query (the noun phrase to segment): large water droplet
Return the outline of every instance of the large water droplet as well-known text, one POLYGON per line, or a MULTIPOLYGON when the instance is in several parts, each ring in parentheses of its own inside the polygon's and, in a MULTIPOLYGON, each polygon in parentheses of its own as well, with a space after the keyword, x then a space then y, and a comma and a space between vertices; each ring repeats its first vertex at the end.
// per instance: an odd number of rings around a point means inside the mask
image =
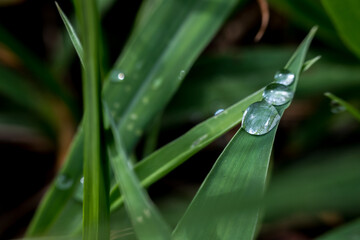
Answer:
POLYGON ((281 84, 286 85, 290 85, 294 82, 295 78, 295 75, 291 72, 285 69, 284 69, 277 72, 276 73, 274 77, 275 82, 281 84))
POLYGON ((263 96, 264 100, 270 104, 275 105, 282 105, 290 101, 293 97, 293 93, 290 89, 290 88, 284 85, 275 83, 271 83, 273 84, 269 84, 265 89, 263 93, 263 96))
POLYGON ((216 116, 224 112, 224 109, 218 109, 214 114, 214 116, 216 116))
POLYGON ((271 130, 277 125, 280 120, 280 116, 277 111, 275 107, 264 101, 256 102, 252 104, 248 107, 244 113, 242 121, 242 125, 245 131, 253 135, 263 135, 267 133, 271 130))
POLYGON ((116 70, 112 71, 110 74, 110 78, 112 82, 120 82, 124 80, 125 78, 125 74, 123 72, 116 70))
POLYGON ((69 189, 72 185, 73 183, 73 179, 64 174, 62 174, 57 177, 56 184, 57 188, 59 188, 61 190, 65 190, 69 189))
POLYGON ((333 100, 330 103, 331 108, 331 112, 335 114, 343 112, 346 110, 345 107, 338 103, 337 101, 333 100))

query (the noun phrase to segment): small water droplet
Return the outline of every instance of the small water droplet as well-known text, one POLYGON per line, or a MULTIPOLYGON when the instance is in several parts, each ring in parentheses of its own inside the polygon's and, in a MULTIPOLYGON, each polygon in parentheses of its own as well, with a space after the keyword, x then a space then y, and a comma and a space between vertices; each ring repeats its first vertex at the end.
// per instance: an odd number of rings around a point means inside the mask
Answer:
POLYGON ((143 222, 143 217, 142 216, 138 216, 137 219, 138 222, 141 223, 143 222))
POLYGON ((84 184, 84 178, 83 176, 80 180, 80 183, 83 184, 84 184))
POLYGON ((273 84, 269 84, 265 89, 262 96, 264 97, 264 100, 270 104, 275 105, 282 105, 290 101, 293 97, 293 93, 290 89, 290 88, 284 85, 275 83, 271 83, 273 84))
POLYGON ((330 103, 331 108, 331 112, 335 114, 337 114, 345 111, 346 110, 345 107, 338 103, 337 101, 333 100, 330 103))
POLYGON ((186 72, 183 70, 181 70, 178 77, 178 80, 182 80, 185 76, 186 72))
POLYGON ((151 215, 151 213, 149 209, 145 209, 144 212, 145 216, 150 217, 151 215))
POLYGON ((134 113, 130 115, 130 117, 132 120, 136 120, 138 117, 138 115, 134 113))
POLYGON ((148 104, 149 102, 149 98, 147 97, 143 97, 142 101, 144 104, 148 104))
POLYGON ((128 131, 132 131, 134 127, 134 124, 133 123, 129 123, 126 128, 127 128, 128 131))
POLYGON ((291 72, 289 70, 283 69, 284 70, 277 71, 274 77, 275 82, 281 84, 286 85, 290 85, 294 82, 295 78, 295 75, 291 72))
POLYGON ((163 81, 163 79, 161 78, 159 78, 155 80, 152 86, 152 87, 154 90, 158 89, 161 85, 163 81))
POLYGON ((218 109, 214 114, 214 116, 216 116, 224 112, 224 109, 218 109))
POLYGON ((273 129, 277 125, 280 120, 280 116, 277 111, 275 107, 264 101, 256 102, 252 104, 248 107, 244 113, 242 121, 242 125, 245 131, 253 135, 263 135, 267 133, 273 129))
POLYGON ((192 143, 191 148, 193 148, 197 146, 208 137, 208 134, 206 134, 200 137, 192 143))
POLYGON ((122 72, 117 70, 113 70, 110 74, 110 78, 112 82, 120 82, 124 80, 125 78, 125 74, 122 72))
POLYGON ((61 174, 61 175, 57 177, 56 184, 57 187, 61 190, 65 190, 69 189, 72 185, 73 183, 73 179, 72 179, 66 175, 65 174, 61 174))

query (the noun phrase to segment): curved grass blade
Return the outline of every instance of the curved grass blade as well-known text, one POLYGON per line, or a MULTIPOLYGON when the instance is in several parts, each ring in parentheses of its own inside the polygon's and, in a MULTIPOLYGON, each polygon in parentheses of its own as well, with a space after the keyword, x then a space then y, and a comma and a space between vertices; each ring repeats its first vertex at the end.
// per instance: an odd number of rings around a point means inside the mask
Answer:
MULTIPOLYGON (((135 170, 138 177, 141 182, 145 187, 149 186, 161 178, 188 159, 193 155, 208 145, 228 130, 240 123, 243 113, 249 105, 261 99, 263 90, 262 89, 233 105, 220 114, 209 119, 199 124, 180 137, 156 151, 135 165, 135 170)), ((113 186, 111 192, 111 211, 113 211, 121 205, 123 200, 116 186, 113 186)))
POLYGON ((360 32, 358 28, 354 28, 354 23, 360 22, 360 14, 359 16, 360 3, 359 1, 349 0, 321 0, 321 2, 332 21, 335 27, 341 38, 346 45, 351 50, 360 58, 360 32))
POLYGON ((69 20, 64 13, 60 7, 57 2, 55 2, 56 6, 61 17, 65 26, 69 36, 76 51, 82 65, 84 68, 84 62, 83 58, 84 53, 83 52, 83 48, 79 39, 74 29, 69 20))
POLYGON ((110 230, 109 223, 110 219, 109 208, 109 175, 108 162, 106 157, 104 140, 103 123, 102 116, 103 116, 101 100, 101 56, 99 44, 100 26, 97 5, 95 0, 77 0, 75 3, 76 14, 78 18, 80 27, 84 41, 84 55, 83 84, 84 108, 84 168, 83 223, 83 240, 105 240, 110 238, 110 230))
MULTIPOLYGON (((218 159, 197 193, 186 212, 179 222, 173 233, 173 239, 244 239, 254 239, 260 219, 260 207, 247 208, 248 204, 252 202, 260 202, 263 195, 266 183, 269 163, 272 147, 276 132, 276 127, 264 135, 258 136, 249 134, 241 128, 233 138, 218 159)), ((296 76, 295 83, 290 86, 294 92, 301 72, 307 50, 317 28, 313 28, 294 54, 289 61, 285 68, 294 73, 296 76)), ((278 107, 279 114, 282 115, 285 110, 291 103, 288 103, 283 106, 278 107)))
POLYGON ((125 152, 121 138, 119 134, 115 123, 110 113, 105 109, 106 114, 109 121, 110 127, 107 131, 108 133, 107 139, 114 139, 107 147, 110 160, 115 177, 124 196, 125 206, 133 227, 137 236, 141 240, 147 240, 158 239, 169 240, 171 237, 171 232, 169 227, 163 219, 153 203, 151 201, 145 190, 142 187, 133 169, 133 167, 125 152))
MULTIPOLYGON (((121 118, 118 128, 123 139, 126 151, 131 152, 146 126, 158 112, 162 110, 176 90, 183 79, 187 71, 233 9, 240 2, 235 0, 227 1, 211 1, 195 0, 176 1, 161 1, 155 11, 149 16, 147 23, 141 26, 130 38, 114 69, 115 73, 120 71, 125 74, 124 81, 113 81, 110 73, 103 89, 103 97, 117 123, 121 118), (151 39, 151 41, 144 41, 144 39, 151 39)), ((53 185, 50 191, 45 197, 31 225, 28 236, 45 234, 55 228, 61 229, 65 234, 75 229, 63 229, 57 219, 61 212, 72 197, 75 187, 74 186, 65 191, 60 191, 53 185)), ((61 173, 69 175, 78 181, 81 177, 83 142, 84 136, 80 135, 72 146, 72 151, 68 157, 67 162, 61 173)), ((75 212, 68 212, 67 215, 71 215, 75 212)), ((241 0, 241 4, 247 0, 241 0)))
POLYGON ((312 66, 318 61, 321 59, 321 56, 317 56, 307 61, 303 64, 302 72, 304 72, 311 68, 311 66, 312 66))
POLYGON ((349 112, 356 120, 360 121, 360 111, 358 110, 350 104, 345 101, 342 99, 338 97, 331 93, 328 92, 324 94, 326 96, 337 103, 345 108, 345 110, 349 112))
POLYGON ((360 219, 358 219, 349 223, 345 224, 345 226, 341 226, 334 229, 327 233, 326 233, 318 238, 315 239, 318 240, 331 240, 348 239, 352 239, 357 240, 355 239, 360 239, 360 219))

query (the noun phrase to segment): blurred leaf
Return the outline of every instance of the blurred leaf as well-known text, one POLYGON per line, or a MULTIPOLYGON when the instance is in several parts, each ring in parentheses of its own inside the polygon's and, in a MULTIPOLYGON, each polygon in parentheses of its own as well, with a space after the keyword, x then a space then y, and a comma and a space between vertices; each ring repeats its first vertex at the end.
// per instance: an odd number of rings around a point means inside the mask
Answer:
MULTIPOLYGON (((276 132, 277 126, 274 129, 264 135, 258 136, 249 134, 241 128, 234 137, 222 153, 202 184, 199 190, 182 218, 179 222, 173 234, 174 239, 254 239, 257 226, 260 220, 260 208, 249 208, 245 207, 251 202, 259 202, 264 192, 271 152, 276 132), (241 211, 234 211, 231 209, 239 209, 240 206, 241 211)), ((317 28, 313 28, 294 54, 290 59, 285 68, 294 73, 296 77, 295 81, 290 87, 292 91, 295 91, 309 45, 315 34, 317 28)), ((276 107, 281 115, 291 103, 276 107)))
POLYGON ((82 46, 80 41, 77 36, 75 31, 70 22, 56 1, 55 3, 57 8, 65 26, 68 32, 68 34, 71 40, 79 58, 83 67, 84 67, 84 63, 83 56, 84 55, 82 46))
POLYGON ((315 239, 320 240, 335 240, 344 239, 353 240, 360 239, 360 218, 356 220, 349 223, 345 224, 345 226, 341 226, 334 229, 327 233, 326 233, 318 238, 315 239))
POLYGON ((49 69, 38 57, 33 54, 1 26, 0 27, 0 42, 4 43, 12 51, 20 58, 22 62, 25 66, 42 85, 41 87, 45 88, 49 92, 63 100, 72 112, 73 116, 77 117, 78 113, 77 107, 73 98, 65 88, 59 82, 52 74, 49 69))
MULTIPOLYGON (((234 0, 223 2, 207 0, 195 0, 176 1, 169 1, 153 2, 159 4, 155 11, 148 16, 148 21, 133 33, 118 60, 113 71, 109 73, 108 78, 103 89, 103 98, 118 124, 118 128, 123 139, 126 151, 131 152, 148 123, 162 110, 177 89, 187 72, 198 56, 214 35, 228 15, 239 2, 234 0), (122 80, 118 79, 119 73, 123 73, 122 80)), ((28 236, 43 235, 57 228, 63 229, 64 233, 72 232, 77 226, 65 230, 57 220, 58 216, 72 196, 76 184, 65 190, 60 190, 53 184, 49 192, 45 197, 27 233, 28 236)), ((65 174, 76 181, 80 180, 82 169, 83 136, 80 130, 79 134, 73 144, 72 149, 68 156, 67 162, 60 174, 65 174)), ((80 214, 74 212, 65 213, 69 216, 80 214)), ((245 0, 239 1, 244 4, 245 0)))
POLYGON ((151 201, 145 190, 141 186, 139 181, 133 170, 133 167, 124 150, 122 140, 117 130, 116 125, 110 113, 105 109, 110 125, 108 139, 115 139, 107 147, 109 156, 114 174, 121 191, 122 191, 124 198, 126 209, 131 219, 132 225, 138 238, 142 240, 150 239, 161 239, 168 240, 171 236, 171 232, 169 227, 163 219, 160 214, 151 201))
POLYGON ((269 4, 284 14, 298 26, 305 30, 315 25, 319 25, 319 31, 317 37, 323 40, 327 44, 338 47, 341 47, 341 41, 338 37, 335 29, 332 24, 330 20, 319 1, 307 0, 269 0, 269 4))
POLYGON ((355 25, 360 22, 360 2, 356 0, 321 0, 322 4, 332 20, 341 38, 346 45, 350 49, 360 58, 360 30, 355 25))
POLYGON ((82 78, 84 105, 84 146, 83 150, 84 154, 83 163, 84 168, 83 172, 84 176, 83 219, 83 230, 82 235, 84 240, 103 240, 110 239, 110 227, 109 180, 109 169, 104 140, 103 121, 103 114, 101 96, 101 85, 102 81, 101 76, 102 67, 100 47, 100 20, 98 14, 97 2, 94 0, 77 0, 74 3, 84 45, 84 66, 82 78))
POLYGON ((360 121, 360 111, 358 110, 350 104, 345 101, 342 99, 336 96, 331 93, 327 92, 327 93, 323 94, 328 97, 345 108, 353 117, 359 121, 360 121))

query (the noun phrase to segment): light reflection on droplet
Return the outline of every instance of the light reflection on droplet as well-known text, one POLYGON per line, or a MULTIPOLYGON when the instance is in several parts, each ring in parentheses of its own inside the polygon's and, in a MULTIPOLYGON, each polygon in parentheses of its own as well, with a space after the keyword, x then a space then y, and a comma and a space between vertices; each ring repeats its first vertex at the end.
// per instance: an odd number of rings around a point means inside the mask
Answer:
POLYGON ((273 84, 269 84, 265 89, 263 93, 263 96, 264 100, 270 104, 275 105, 282 105, 290 101, 293 97, 293 93, 290 88, 284 85, 275 83, 271 83, 273 84))
POLYGON ((57 188, 59 188, 61 190, 66 190, 70 188, 73 184, 73 179, 64 174, 62 174, 57 177, 56 184, 57 188))
POLYGON ((287 85, 287 86, 292 84, 293 83, 295 79, 295 75, 291 72, 289 70, 283 69, 284 70, 277 71, 274 77, 275 83, 284 84, 282 85, 287 85))
POLYGON ((247 133, 254 135, 263 135, 267 133, 273 129, 277 125, 280 120, 280 116, 277 111, 275 107, 271 105, 264 101, 256 102, 252 104, 248 107, 244 113, 242 121, 242 126, 247 133))
POLYGON ((331 112, 335 114, 337 114, 345 111, 346 110, 345 107, 338 103, 337 101, 333 100, 330 103, 331 108, 331 112))
POLYGON ((113 70, 110 74, 110 78, 112 82, 122 82, 125 78, 125 74, 122 72, 117 70, 113 70))
POLYGON ((181 70, 178 77, 178 80, 182 80, 185 76, 186 73, 185 70, 181 70))
POLYGON ((214 114, 214 116, 216 116, 224 112, 224 109, 218 109, 214 114))

